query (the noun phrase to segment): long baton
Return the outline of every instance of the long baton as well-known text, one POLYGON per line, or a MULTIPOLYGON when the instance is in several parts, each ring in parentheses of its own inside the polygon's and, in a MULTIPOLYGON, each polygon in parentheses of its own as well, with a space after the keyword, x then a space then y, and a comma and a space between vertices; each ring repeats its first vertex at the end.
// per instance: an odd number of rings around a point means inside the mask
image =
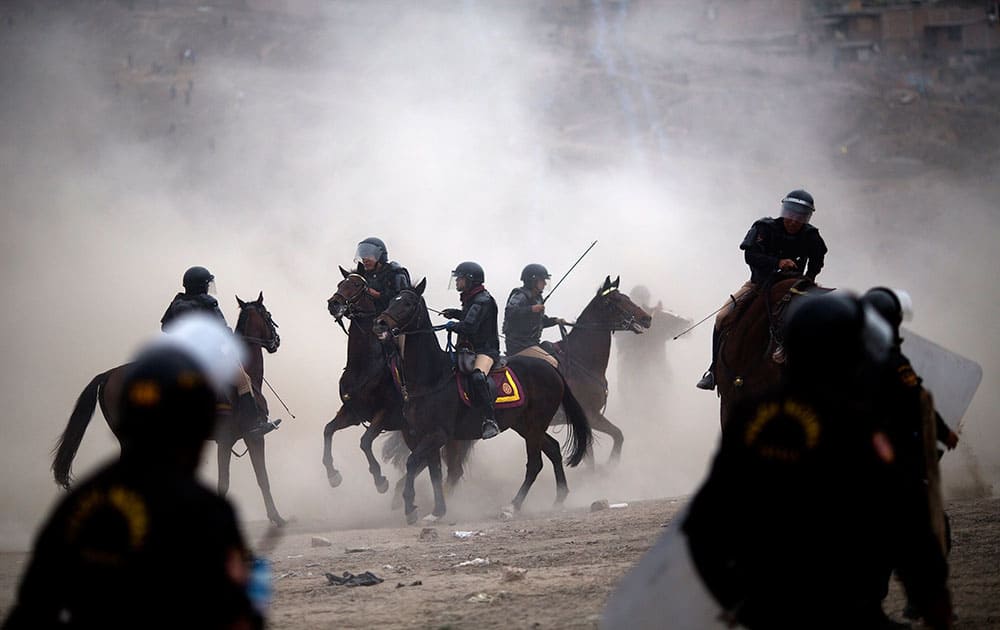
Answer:
POLYGON ((723 309, 731 304, 727 302, 717 309, 695 324, 691 326, 672 338, 673 340, 677 340, 678 338, 686 334, 703 323, 723 309))
POLYGON ((543 298, 542 303, 544 304, 547 300, 556 290, 579 263, 599 241, 595 240, 583 253, 562 277, 550 291, 548 295, 543 298))
POLYGON ((279 394, 278 394, 267 380, 267 379, 262 377, 264 382, 272 392, 289 414, 293 420, 297 417, 290 411, 290 410, 281 398, 279 394))

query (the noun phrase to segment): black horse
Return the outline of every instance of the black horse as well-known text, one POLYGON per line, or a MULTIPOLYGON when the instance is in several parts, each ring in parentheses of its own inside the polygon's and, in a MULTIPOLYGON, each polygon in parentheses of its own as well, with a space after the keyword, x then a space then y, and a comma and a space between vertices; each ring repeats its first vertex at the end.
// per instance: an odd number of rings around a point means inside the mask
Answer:
MULTIPOLYGON (((427 307, 422 296, 427 282, 421 281, 415 288, 402 291, 375 321, 375 332, 383 341, 392 345, 398 357, 396 366, 404 392, 404 414, 411 434, 416 442, 406 464, 406 477, 403 495, 407 522, 412 524, 418 518, 414 501, 414 478, 425 466, 429 469, 435 496, 434 518, 441 518, 446 512, 441 476, 440 447, 452 439, 480 439, 482 420, 477 409, 465 406, 460 396, 450 354, 442 349, 431 325, 427 307)), ((553 465, 557 486, 556 505, 561 504, 568 492, 559 443, 545 432, 561 402, 564 408, 572 430, 568 464, 575 467, 587 453, 592 437, 585 413, 558 371, 545 361, 527 357, 511 357, 508 364, 520 381, 524 403, 518 407, 497 410, 496 419, 501 430, 512 428, 525 439, 528 460, 524 481, 512 502, 512 509, 519 510, 530 488, 541 469, 543 451, 553 465)))
MULTIPOLYGON (((619 460, 623 443, 623 432, 604 416, 608 393, 608 384, 605 374, 609 360, 613 332, 631 332, 640 334, 651 326, 651 316, 619 290, 620 279, 612 281, 607 276, 594 298, 586 306, 569 332, 561 342, 553 344, 549 348, 559 362, 559 368, 585 411, 592 429, 611 435, 613 443, 609 461, 614 464, 619 460)), ((558 414, 556 422, 563 422, 562 414, 558 414)))
MULTIPOLYGON (((68 423, 56 446, 52 469, 57 483, 67 489, 71 483, 71 466, 97 404, 111 429, 120 443, 118 410, 114 406, 120 395, 123 376, 129 363, 111 369, 94 377, 78 398, 68 423)), ((275 525, 284 525, 286 521, 279 514, 272 497, 266 468, 263 436, 244 437, 240 429, 240 419, 230 411, 224 411, 219 415, 214 438, 218 447, 218 492, 225 496, 229 487, 229 468, 233 447, 240 438, 245 442, 263 498, 268 518, 275 525)), ((277 325, 264 305, 262 292, 255 301, 245 302, 236 297, 240 310, 235 332, 243 339, 247 352, 245 367, 256 395, 264 400, 260 390, 263 379, 263 359, 262 348, 271 353, 276 352, 280 344, 277 325)))
MULTIPOLYGON (((323 461, 331 487, 340 486, 343 475, 333 466, 332 441, 334 433, 345 428, 369 422, 359 444, 366 457, 378 492, 385 493, 389 484, 372 450, 373 441, 384 431, 400 431, 405 428, 402 397, 393 382, 382 345, 371 329, 377 312, 364 277, 340 268, 343 277, 334 294, 328 301, 328 310, 341 326, 344 316, 350 320, 347 363, 339 383, 342 405, 334 417, 324 428, 324 442, 323 461)), ((444 448, 448 474, 448 488, 453 487, 463 475, 465 461, 474 442, 462 440, 450 440, 444 448)))

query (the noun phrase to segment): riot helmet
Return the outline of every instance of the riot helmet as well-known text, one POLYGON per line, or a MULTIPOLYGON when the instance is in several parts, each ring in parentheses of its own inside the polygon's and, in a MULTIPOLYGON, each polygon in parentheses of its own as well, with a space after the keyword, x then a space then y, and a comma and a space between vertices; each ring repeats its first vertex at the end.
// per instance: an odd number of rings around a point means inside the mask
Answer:
POLYGON ((191 294, 201 294, 214 293, 214 275, 205 268, 200 266, 195 266, 188 269, 184 274, 182 279, 182 283, 186 293, 191 294))
POLYGON ((451 277, 455 279, 462 277, 466 278, 470 286, 476 286, 482 284, 485 280, 485 276, 483 268, 477 263, 470 261, 466 261, 459 264, 451 273, 451 277))
POLYGON ((781 217, 795 220, 805 224, 810 222, 811 217, 815 210, 815 206, 813 196, 804 190, 798 189, 790 192, 781 200, 781 217))
POLYGON ((897 335, 902 322, 912 320, 912 300, 907 292, 900 290, 895 290, 885 287, 875 287, 866 292, 862 297, 862 301, 873 308, 890 324, 897 335))
POLYGON ((547 270, 543 265, 535 263, 526 265, 521 273, 520 279, 525 287, 531 288, 535 288, 535 282, 539 279, 549 280, 551 277, 547 270))
POLYGON ((784 332, 784 345, 792 377, 805 381, 840 380, 868 362, 880 363, 887 357, 892 341, 891 327, 873 308, 854 296, 843 291, 830 294, 805 298, 791 310, 784 332))
POLYGON ((378 263, 385 264, 388 262, 388 256, 387 249, 384 243, 380 238, 374 237, 368 237, 359 243, 356 251, 355 258, 355 263, 362 263, 366 259, 370 259, 374 260, 378 263))

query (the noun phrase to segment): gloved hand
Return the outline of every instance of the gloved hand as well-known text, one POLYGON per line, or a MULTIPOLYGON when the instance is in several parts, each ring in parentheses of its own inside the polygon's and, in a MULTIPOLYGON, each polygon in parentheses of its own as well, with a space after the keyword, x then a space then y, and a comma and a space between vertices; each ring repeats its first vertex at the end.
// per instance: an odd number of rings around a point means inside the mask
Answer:
POLYGON ((448 321, 450 322, 445 323, 444 328, 445 330, 450 331, 454 330, 458 325, 458 322, 452 321, 448 321))
POLYGON ((444 317, 450 319, 460 319, 462 313, 460 309, 452 308, 441 310, 440 314, 444 317))

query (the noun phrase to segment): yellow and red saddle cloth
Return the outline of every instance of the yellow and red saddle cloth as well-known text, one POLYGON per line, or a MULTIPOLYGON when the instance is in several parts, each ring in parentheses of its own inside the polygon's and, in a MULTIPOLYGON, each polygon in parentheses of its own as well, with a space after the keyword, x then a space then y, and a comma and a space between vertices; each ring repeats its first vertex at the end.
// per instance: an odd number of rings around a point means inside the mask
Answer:
MULTIPOLYGON (((489 372, 489 376, 493 381, 494 388, 497 393, 495 401, 495 408, 500 409, 520 407, 524 404, 524 395, 522 386, 516 374, 508 365, 503 368, 489 372)), ((456 381, 460 397, 464 404, 468 407, 472 407, 471 395, 467 390, 466 375, 456 372, 456 381)))

